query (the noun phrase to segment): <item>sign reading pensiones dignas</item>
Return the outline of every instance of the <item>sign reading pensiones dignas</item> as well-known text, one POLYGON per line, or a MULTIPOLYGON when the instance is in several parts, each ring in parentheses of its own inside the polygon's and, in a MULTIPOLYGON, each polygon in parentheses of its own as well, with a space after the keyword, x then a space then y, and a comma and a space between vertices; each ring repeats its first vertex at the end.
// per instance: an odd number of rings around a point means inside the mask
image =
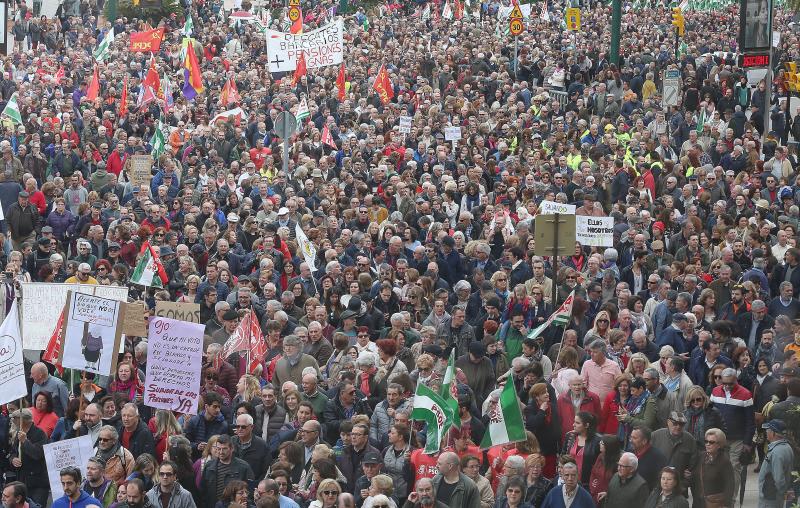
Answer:
POLYGON ((270 72, 285 72, 294 71, 301 53, 303 54, 308 69, 318 68, 342 63, 343 59, 343 50, 344 46, 343 37, 343 22, 341 18, 318 29, 300 34, 285 33, 267 29, 266 38, 270 72))

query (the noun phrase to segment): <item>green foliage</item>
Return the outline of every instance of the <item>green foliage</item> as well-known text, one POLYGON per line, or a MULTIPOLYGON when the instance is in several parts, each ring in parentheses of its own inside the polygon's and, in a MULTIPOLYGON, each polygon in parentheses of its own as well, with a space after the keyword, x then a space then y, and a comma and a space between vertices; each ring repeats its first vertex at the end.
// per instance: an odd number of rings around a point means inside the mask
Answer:
MULTIPOLYGON (((153 27, 157 26, 161 19, 170 17, 174 13, 179 18, 183 17, 184 12, 179 0, 161 0, 161 7, 149 7, 153 3, 146 0, 140 2, 135 6, 131 0, 118 0, 117 15, 130 18, 146 19, 153 27)), ((107 17, 110 3, 106 2, 105 11, 107 17)))

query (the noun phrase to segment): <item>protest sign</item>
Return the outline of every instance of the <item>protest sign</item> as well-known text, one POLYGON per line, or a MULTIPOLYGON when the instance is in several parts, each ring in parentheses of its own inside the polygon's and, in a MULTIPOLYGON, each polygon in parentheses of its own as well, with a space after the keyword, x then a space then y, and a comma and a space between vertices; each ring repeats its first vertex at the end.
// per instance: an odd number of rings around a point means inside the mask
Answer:
POLYGON ((68 291, 90 294, 122 302, 127 302, 128 287, 55 283, 21 283, 22 304, 21 308, 23 341, 24 349, 38 351, 45 349, 55 327, 56 322, 65 305, 68 291))
POLYGON ((71 368, 102 375, 110 375, 115 367, 121 334, 121 302, 77 292, 70 292, 68 296, 67 311, 65 317, 64 334, 61 363, 64 368, 71 368))
POLYGON ((576 241, 585 246, 610 247, 614 245, 613 239, 614 227, 614 217, 602 217, 576 216, 576 241))
POLYGON ((152 177, 151 171, 153 164, 152 155, 146 154, 144 155, 132 155, 130 158, 130 164, 128 172, 129 179, 132 185, 150 184, 152 177))
POLYGON ((445 127, 445 141, 457 141, 461 139, 461 128, 458 126, 451 126, 449 127, 445 127))
POLYGON ((408 116, 401 116, 399 119, 399 127, 398 131, 403 134, 407 134, 411 132, 412 122, 412 118, 408 116))
POLYGON ((269 62, 269 72, 287 72, 294 71, 301 52, 304 57, 307 69, 318 68, 342 63, 344 46, 343 37, 344 30, 343 19, 339 18, 335 21, 318 29, 299 34, 294 34, 268 30, 266 32, 267 50, 269 62))
POLYGON ((193 414, 197 412, 201 378, 204 325, 160 317, 155 317, 150 320, 148 337, 147 369, 145 381, 144 404, 150 407, 193 414))
POLYGON ((94 454, 91 436, 85 435, 76 438, 53 442, 43 445, 44 454, 52 496, 52 499, 57 499, 63 496, 63 492, 60 480, 60 471, 66 467, 76 467, 81 470, 82 477, 85 478, 88 461, 94 454))
POLYGON ((193 303, 174 302, 164 301, 156 301, 155 316, 164 317, 171 319, 196 323, 200 323, 200 305, 193 303))
POLYGON ((4 404, 26 396, 28 392, 23 360, 22 338, 19 326, 18 313, 18 304, 14 301, 8 313, 0 326, 0 404, 4 404))
POLYGON ((539 208, 539 213, 547 215, 548 214, 576 214, 576 206, 569 204, 564 204, 551 201, 542 201, 539 208))
POLYGON ((147 322, 144 316, 146 309, 144 302, 135 302, 133 303, 124 303, 125 310, 121 327, 122 333, 127 336, 147 337, 147 322))

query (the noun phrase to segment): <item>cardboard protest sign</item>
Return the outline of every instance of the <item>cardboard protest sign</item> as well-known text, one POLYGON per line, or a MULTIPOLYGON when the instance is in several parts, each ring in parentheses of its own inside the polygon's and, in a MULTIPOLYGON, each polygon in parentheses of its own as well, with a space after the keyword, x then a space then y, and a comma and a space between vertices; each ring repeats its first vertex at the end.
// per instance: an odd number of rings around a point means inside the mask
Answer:
POLYGON ((152 177, 152 173, 153 159, 151 155, 147 154, 143 155, 132 155, 130 158, 130 163, 128 173, 129 179, 132 185, 150 184, 152 177))
POLYGON ((124 303, 125 310, 121 330, 124 335, 130 336, 147 337, 147 322, 144 317, 146 309, 144 302, 136 302, 132 303, 124 303))
POLYGON ((155 316, 196 323, 200 323, 200 305, 193 303, 156 301, 155 316))
POLYGON ((339 18, 335 21, 318 29, 298 34, 287 33, 270 30, 266 31, 267 50, 269 62, 269 72, 280 72, 295 71, 301 52, 304 57, 307 69, 317 68, 339 64, 343 61, 344 41, 343 43, 344 24, 343 19, 339 18))
POLYGON ((64 368, 71 368, 101 375, 110 375, 116 365, 121 335, 121 323, 122 303, 116 301, 76 292, 70 292, 68 296, 67 311, 65 315, 64 336, 61 363, 64 368))
POLYGON ((44 455, 48 472, 48 476, 53 500, 63 496, 63 492, 60 479, 60 472, 63 468, 72 466, 80 469, 84 479, 86 475, 86 469, 89 458, 95 455, 93 448, 94 444, 90 436, 86 435, 77 438, 69 439, 50 443, 43 445, 44 455))
POLYGON ((64 308, 67 298, 68 291, 90 294, 122 302, 127 302, 128 287, 55 283, 21 283, 22 300, 21 304, 23 341, 24 348, 28 350, 40 351, 45 349, 52 334, 58 318, 64 308))
POLYGON ((159 409, 173 410, 183 413, 196 414, 198 406, 202 365, 204 325, 155 316, 149 324, 147 363, 144 398, 145 405, 159 409))

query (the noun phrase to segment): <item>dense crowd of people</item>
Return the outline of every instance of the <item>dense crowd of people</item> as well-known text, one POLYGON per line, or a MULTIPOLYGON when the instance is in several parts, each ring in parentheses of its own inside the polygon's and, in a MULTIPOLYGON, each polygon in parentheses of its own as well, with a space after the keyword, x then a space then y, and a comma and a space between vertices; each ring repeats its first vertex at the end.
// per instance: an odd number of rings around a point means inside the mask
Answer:
POLYGON ((29 364, 30 399, 0 414, 4 508, 112 508, 502 508, 626 506, 715 508, 736 506, 751 468, 758 472, 758 507, 781 507, 796 502, 800 389, 800 280, 798 147, 800 111, 791 112, 784 62, 797 62, 800 45, 787 10, 775 9, 774 77, 768 84, 735 62, 738 7, 686 12, 687 32, 676 47, 669 6, 636 2, 624 6, 619 65, 609 55, 611 4, 582 2, 581 30, 567 31, 562 1, 534 5, 516 54, 506 28, 509 5, 493 1, 350 5, 326 1, 302 4, 306 31, 345 16, 344 81, 337 65, 309 70, 303 77, 268 73, 263 24, 287 31, 284 9, 241 3, 256 18, 232 21, 220 2, 182 3, 181 12, 162 19, 106 19, 94 2, 66 2, 50 20, 21 0, 13 8, 13 51, 1 61, 0 103, 16 99, 22 123, 5 114, 2 121, 0 179, 3 315, 29 282, 119 285, 152 314, 158 300, 198 305, 205 334, 200 410, 196 415, 153 409, 143 403, 148 337, 127 337, 115 371, 109 378, 58 370, 48 362, 29 364), (574 252, 556 262, 536 251, 535 220, 543 201, 576 205, 576 216, 613 217, 613 242, 595 247, 574 242, 574 252), (460 427, 449 430, 436 454, 424 454, 429 429, 411 417, 417 385, 440 389, 451 352, 455 360, 460 427), (89 435, 96 451, 86 467, 59 470, 63 497, 52 495, 42 444, 89 435), (513 383, 523 410, 526 440, 481 449, 506 383, 513 383), (226 341, 251 316, 258 322, 268 350, 262 358, 224 354, 226 341), (150 244, 169 277, 161 289, 129 284, 145 244, 150 244), (160 125, 166 140, 148 183, 132 182, 131 157, 150 153, 160 125), (128 51, 130 34, 150 26, 166 28, 161 49, 153 55, 128 51), (189 101, 182 93, 185 51, 196 51, 205 91, 189 101), (287 141, 278 137, 275 122, 280 111, 297 112, 304 101, 310 112, 287 141), (663 71, 679 69, 682 82, 678 106, 662 106, 663 71), (116 38, 94 84, 94 50, 112 27, 116 38), (154 71, 165 85, 154 101, 141 101, 140 85, 154 71), (387 103, 372 89, 380 66, 388 72, 392 90, 387 103), (533 332, 567 301, 568 324, 533 332), (317 257, 308 259, 298 243, 298 227, 313 244, 317 257), (446 141, 444 130, 460 126, 461 140, 446 141), (400 132, 400 117, 412 117, 410 132, 400 132), (282 168, 283 143, 289 143, 288 172, 282 168), (238 106, 242 116, 217 115, 238 106), (230 84, 241 96, 228 103, 230 84))

